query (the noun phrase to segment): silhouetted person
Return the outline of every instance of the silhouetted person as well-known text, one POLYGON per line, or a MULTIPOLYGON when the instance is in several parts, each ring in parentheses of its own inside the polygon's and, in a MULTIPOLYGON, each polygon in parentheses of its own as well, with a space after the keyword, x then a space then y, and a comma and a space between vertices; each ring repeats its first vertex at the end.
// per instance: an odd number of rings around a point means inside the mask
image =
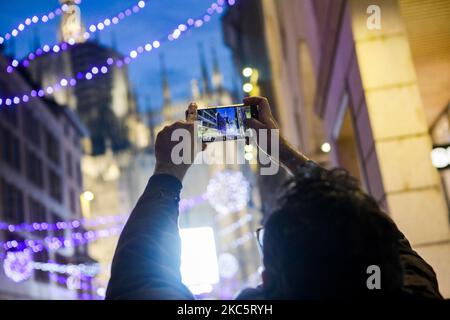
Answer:
MULTIPOLYGON (((399 298, 406 299, 429 298, 441 298, 434 270, 415 252, 393 222, 379 207, 375 200, 360 189, 356 180, 340 169, 328 170, 322 168, 291 147, 284 138, 280 137, 280 161, 294 176, 286 186, 285 195, 280 199, 279 208, 265 221, 262 243, 264 268, 262 285, 254 289, 245 289, 236 299, 334 299, 357 298, 399 298)), ((177 143, 170 140, 171 134, 176 128, 184 128, 193 132, 193 122, 189 121, 176 123, 163 129, 158 135, 156 142, 156 166, 155 171, 131 215, 121 235, 113 261, 111 276, 107 291, 106 299, 194 299, 193 294, 181 283, 180 266, 180 240, 178 231, 178 210, 183 178, 190 165, 186 164, 176 165, 171 162, 171 149, 177 143)), ((267 99, 258 97, 244 98, 246 105, 259 104, 259 120, 249 119, 246 124, 253 129, 279 129, 271 113, 267 99)), ((196 104, 191 104, 188 109, 189 119, 195 118, 196 104)), ((270 154, 270 147, 263 151, 270 154)))

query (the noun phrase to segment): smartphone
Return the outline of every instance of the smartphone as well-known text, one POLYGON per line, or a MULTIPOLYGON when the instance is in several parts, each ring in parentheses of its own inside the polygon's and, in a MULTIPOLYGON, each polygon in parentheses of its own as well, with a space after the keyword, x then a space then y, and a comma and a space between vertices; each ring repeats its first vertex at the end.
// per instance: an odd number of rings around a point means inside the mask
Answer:
POLYGON ((235 104, 237 105, 217 106, 197 109, 198 134, 202 141, 206 143, 218 141, 245 139, 245 134, 246 128, 244 119, 249 118, 254 118, 258 119, 258 106, 253 104, 253 106, 241 104, 235 104))

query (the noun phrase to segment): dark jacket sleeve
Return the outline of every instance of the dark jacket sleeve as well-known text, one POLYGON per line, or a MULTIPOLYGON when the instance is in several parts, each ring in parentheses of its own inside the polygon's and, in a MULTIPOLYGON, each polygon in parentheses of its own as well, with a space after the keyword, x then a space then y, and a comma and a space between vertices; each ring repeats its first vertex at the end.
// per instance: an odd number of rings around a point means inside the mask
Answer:
POLYGON ((180 264, 181 248, 178 225, 178 214, 179 196, 182 185, 178 179, 169 175, 156 175, 151 177, 144 192, 130 216, 120 236, 111 267, 111 277, 107 288, 106 299, 194 299, 193 294, 181 283, 180 264))
POLYGON ((433 269, 417 252, 413 250, 409 242, 403 234, 398 229, 398 247, 400 258, 400 260, 404 270, 404 291, 407 293, 419 298, 443 299, 439 291, 438 283, 436 275, 433 269))

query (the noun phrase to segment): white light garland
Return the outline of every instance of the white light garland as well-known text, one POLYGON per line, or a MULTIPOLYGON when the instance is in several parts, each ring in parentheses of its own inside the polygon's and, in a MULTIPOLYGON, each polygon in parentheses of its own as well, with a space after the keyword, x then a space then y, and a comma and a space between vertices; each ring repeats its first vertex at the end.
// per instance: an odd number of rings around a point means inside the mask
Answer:
MULTIPOLYGON (((146 2, 143 0, 139 1, 131 7, 125 10, 120 12, 114 16, 109 18, 102 19, 100 22, 92 24, 88 27, 87 31, 84 32, 82 36, 84 40, 90 39, 93 34, 101 31, 113 25, 117 24, 124 19, 132 15, 137 13, 141 10, 146 6, 146 2)), ((6 69, 8 73, 14 72, 12 71, 20 65, 24 67, 28 67, 31 61, 35 59, 41 55, 47 53, 51 51, 55 54, 59 53, 66 50, 71 46, 78 44, 75 38, 71 38, 66 42, 61 42, 57 44, 46 44, 40 48, 37 49, 33 52, 29 52, 24 59, 20 62, 15 59, 8 65, 6 69)), ((62 87, 64 85, 61 83, 62 87)))
MULTIPOLYGON (((0 97, 0 106, 4 105, 7 106, 17 105, 20 103, 28 103, 33 98, 41 98, 47 95, 52 95, 66 86, 75 87, 81 79, 90 80, 107 73, 111 70, 110 66, 114 65, 119 68, 129 64, 141 55, 159 48, 164 41, 171 41, 179 39, 178 30, 180 31, 180 35, 183 31, 185 32, 191 28, 199 28, 211 19, 209 15, 205 15, 202 19, 195 20, 191 18, 187 19, 187 24, 179 24, 177 28, 172 31, 167 38, 163 38, 159 40, 152 40, 138 47, 134 50, 131 50, 129 54, 122 59, 114 60, 111 56, 106 60, 104 65, 95 66, 90 69, 79 73, 74 77, 67 79, 63 78, 58 80, 52 85, 45 87, 47 88, 34 89, 29 92, 12 97, 0 97), (102 70, 101 74, 97 72, 97 74, 92 73, 94 68, 102 70), (178 35, 175 39, 174 34, 178 35)), ((211 11, 220 14, 224 9, 217 3, 224 3, 224 0, 218 0, 213 3, 209 9, 213 7, 216 9, 211 11)), ((43 47, 43 52, 50 52, 50 47, 47 45, 43 47)), ((7 72, 13 72, 13 66, 11 65, 7 67, 7 72)), ((231 4, 229 0, 228 4, 233 5, 234 1, 231 4)))
POLYGON ((46 262, 48 263, 37 262, 33 262, 33 269, 42 271, 47 272, 64 274, 71 275, 82 275, 90 277, 96 276, 100 271, 100 265, 96 263, 87 265, 88 264, 80 264, 76 265, 72 264, 61 264, 46 262))

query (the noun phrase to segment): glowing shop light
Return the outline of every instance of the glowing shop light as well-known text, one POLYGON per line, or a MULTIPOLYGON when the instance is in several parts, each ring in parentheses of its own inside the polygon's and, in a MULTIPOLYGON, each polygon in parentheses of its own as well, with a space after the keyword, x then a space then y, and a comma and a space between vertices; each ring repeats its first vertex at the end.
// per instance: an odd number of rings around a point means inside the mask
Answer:
POLYGON ((321 151, 325 153, 327 153, 331 151, 331 147, 330 143, 326 142, 322 144, 321 147, 321 151))
POLYGON ((194 294, 198 294, 212 291, 212 285, 219 282, 219 270, 217 258, 214 233, 212 227, 201 227, 199 228, 188 228, 180 229, 181 247, 181 266, 180 270, 182 277, 182 282, 192 290, 194 294))
POLYGON ((431 157, 432 165, 437 168, 440 169, 444 168, 450 165, 450 146, 446 148, 442 147, 438 147, 434 148, 431 152, 431 157))
POLYGON ((87 191, 83 192, 83 198, 87 201, 93 201, 95 197, 93 193, 90 191, 87 191))
POLYGON ((243 69, 242 73, 244 77, 251 77, 251 76, 253 73, 253 69, 249 67, 247 67, 243 69))
POLYGON ((247 93, 250 93, 253 89, 253 85, 250 83, 245 83, 243 86, 243 91, 247 93))

